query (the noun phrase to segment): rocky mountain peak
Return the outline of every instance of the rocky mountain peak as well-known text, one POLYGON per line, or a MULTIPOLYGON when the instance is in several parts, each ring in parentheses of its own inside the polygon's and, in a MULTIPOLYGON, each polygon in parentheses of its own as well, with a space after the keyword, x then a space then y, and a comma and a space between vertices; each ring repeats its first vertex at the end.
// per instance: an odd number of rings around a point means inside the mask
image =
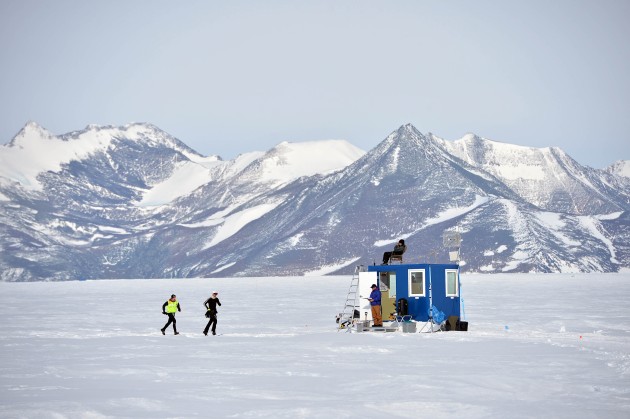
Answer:
POLYGON ((612 165, 605 169, 607 172, 626 178, 630 179, 630 160, 621 160, 612 164, 612 165))
POLYGON ((42 140, 46 140, 56 138, 54 134, 35 122, 29 121, 14 137, 8 144, 8 146, 21 146, 22 143, 42 140))

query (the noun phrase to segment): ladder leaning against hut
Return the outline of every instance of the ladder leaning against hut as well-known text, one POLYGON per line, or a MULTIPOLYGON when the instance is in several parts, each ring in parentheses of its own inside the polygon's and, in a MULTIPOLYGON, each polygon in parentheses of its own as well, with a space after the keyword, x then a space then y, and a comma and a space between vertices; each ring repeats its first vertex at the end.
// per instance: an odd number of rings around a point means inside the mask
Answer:
POLYGON ((364 265, 357 265, 355 268, 348 291, 343 310, 337 317, 338 330, 345 329, 349 332, 352 327, 355 316, 355 312, 357 305, 357 301, 359 297, 359 273, 367 271, 364 265))

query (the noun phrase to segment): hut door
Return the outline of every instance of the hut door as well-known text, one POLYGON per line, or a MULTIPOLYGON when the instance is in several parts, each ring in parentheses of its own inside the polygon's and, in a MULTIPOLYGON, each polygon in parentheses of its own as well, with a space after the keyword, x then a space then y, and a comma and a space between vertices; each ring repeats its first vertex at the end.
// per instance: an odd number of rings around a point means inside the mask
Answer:
POLYGON ((379 277, 379 286, 381 293, 382 315, 384 320, 395 320, 396 310, 396 271, 391 271, 389 272, 380 272, 379 277))
POLYGON ((371 307, 370 303, 367 298, 368 298, 371 292, 371 285, 376 284, 378 279, 376 272, 359 272, 359 292, 360 298, 358 304, 358 309, 360 313, 360 320, 372 320, 371 307))

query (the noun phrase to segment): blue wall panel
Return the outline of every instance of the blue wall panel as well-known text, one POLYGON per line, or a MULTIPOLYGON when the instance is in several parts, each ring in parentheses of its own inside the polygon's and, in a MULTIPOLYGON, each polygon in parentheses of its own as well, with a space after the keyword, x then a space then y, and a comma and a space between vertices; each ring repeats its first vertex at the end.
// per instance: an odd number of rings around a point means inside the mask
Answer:
MULTIPOLYGON (((438 309, 444 313, 446 317, 451 316, 460 316, 460 297, 446 297, 446 270, 458 270, 458 265, 454 264, 394 264, 392 265, 380 265, 368 266, 368 271, 375 272, 395 272, 396 276, 396 293, 397 301, 404 297, 408 302, 408 314, 412 315, 414 320, 421 321, 427 321, 430 304, 430 291, 433 305, 438 309), (409 270, 425 269, 425 297, 421 297, 409 296, 409 270)), ((458 272, 458 288, 459 286, 459 270, 458 272)))

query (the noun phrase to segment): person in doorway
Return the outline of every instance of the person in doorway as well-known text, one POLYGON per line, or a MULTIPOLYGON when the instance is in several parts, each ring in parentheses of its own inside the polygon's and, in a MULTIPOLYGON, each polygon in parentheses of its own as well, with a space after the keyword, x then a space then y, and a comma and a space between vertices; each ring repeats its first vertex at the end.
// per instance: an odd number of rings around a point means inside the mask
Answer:
POLYGON ((217 305, 221 306, 218 296, 218 292, 213 290, 211 297, 207 299, 204 303, 204 305, 207 309, 206 316, 209 320, 203 332, 203 334, 207 336, 209 330, 212 326, 212 335, 216 335, 217 317, 217 305))
POLYGON ((372 290, 368 299, 370 303, 371 307, 371 311, 373 319, 373 327, 383 327, 382 322, 381 299, 381 293, 377 285, 373 284, 371 287, 372 290))
POLYGON ((168 321, 165 325, 161 330, 162 334, 165 335, 165 331, 171 323, 172 323, 175 336, 179 334, 177 330, 176 325, 175 312, 180 311, 181 313, 181 308, 179 302, 178 302, 175 294, 172 294, 170 299, 165 302, 162 307, 162 313, 168 316, 168 321))
POLYGON ((383 265, 388 265, 392 255, 401 256, 404 254, 407 249, 407 247, 403 239, 402 239, 398 241, 398 242, 395 246, 393 251, 391 252, 384 252, 383 257, 383 265))

